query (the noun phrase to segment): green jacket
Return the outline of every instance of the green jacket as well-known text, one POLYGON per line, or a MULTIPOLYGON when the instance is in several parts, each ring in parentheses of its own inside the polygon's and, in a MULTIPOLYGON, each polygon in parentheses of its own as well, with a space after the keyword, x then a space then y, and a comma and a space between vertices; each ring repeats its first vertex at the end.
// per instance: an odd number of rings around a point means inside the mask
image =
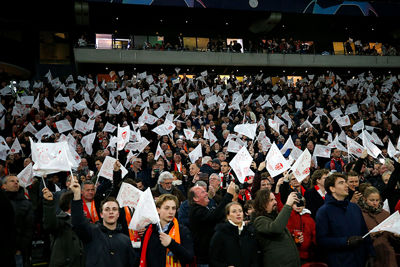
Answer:
POLYGON ((72 228, 71 220, 71 216, 63 212, 56 216, 56 208, 55 201, 50 201, 44 200, 43 207, 43 218, 44 228, 51 233, 52 241, 51 248, 50 267, 62 266, 69 267, 81 267, 85 266, 85 262, 83 244, 72 228))
POLYGON ((256 231, 256 236, 263 254, 263 267, 278 267, 282 266, 289 267, 299 267, 301 264, 297 247, 289 231, 286 227, 292 210, 291 206, 285 205, 275 219, 274 216, 259 216, 254 219, 253 224, 256 231))

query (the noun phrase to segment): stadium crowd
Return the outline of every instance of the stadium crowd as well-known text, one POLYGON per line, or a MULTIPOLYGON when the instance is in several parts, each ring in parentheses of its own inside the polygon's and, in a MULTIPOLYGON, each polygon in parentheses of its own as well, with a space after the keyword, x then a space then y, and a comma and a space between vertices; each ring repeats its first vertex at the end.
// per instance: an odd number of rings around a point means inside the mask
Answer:
POLYGON ((174 74, 111 72, 108 81, 98 79, 96 75, 56 78, 50 70, 41 81, 12 81, 2 78, 1 85, 0 153, 1 203, 3 214, 0 221, 2 266, 27 266, 36 261, 38 249, 51 266, 297 266, 311 262, 324 262, 331 266, 397 266, 396 256, 399 251, 400 234, 381 230, 366 234, 400 208, 400 200, 398 151, 400 95, 398 77, 365 73, 345 79, 336 74, 310 75, 295 82, 284 77, 278 79, 261 74, 248 76, 240 81, 232 74, 227 80, 204 72, 189 78, 177 68, 174 74), (71 172, 60 172, 44 175, 24 171, 35 163, 30 138, 37 144, 66 141, 80 165, 71 172), (116 199, 124 184, 130 184, 142 191, 150 188, 159 217, 159 223, 148 223, 145 229, 130 229, 131 221, 137 211, 130 205, 122 207, 116 199), (117 150, 117 125, 130 127, 129 143, 121 150, 117 150), (111 180, 102 175, 102 166, 109 157, 119 159, 112 164, 111 180), (251 155, 251 162, 234 164, 235 156, 244 151, 251 155), (306 166, 301 180, 293 167, 300 162, 306 166), (283 156, 284 160, 273 166, 269 163, 283 156), (303 161, 303 151, 309 152, 310 158, 303 161), (256 130, 253 135, 245 132, 253 126, 256 130), (284 166, 291 164, 293 169, 283 171, 284 166))

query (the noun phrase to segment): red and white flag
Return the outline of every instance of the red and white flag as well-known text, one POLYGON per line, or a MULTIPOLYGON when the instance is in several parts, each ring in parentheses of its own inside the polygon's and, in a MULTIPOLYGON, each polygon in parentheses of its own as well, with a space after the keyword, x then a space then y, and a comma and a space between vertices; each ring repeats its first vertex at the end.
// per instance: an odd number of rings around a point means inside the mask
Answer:
POLYGON ((57 131, 58 129, 59 133, 61 133, 72 130, 72 128, 68 120, 66 119, 63 120, 59 121, 56 122, 57 131))
POLYGON ((118 128, 117 137, 118 139, 117 144, 117 148, 118 150, 122 150, 129 141, 130 135, 130 129, 129 125, 124 127, 120 127, 118 124, 118 128))
POLYGON ((313 156, 319 157, 330 158, 331 150, 331 148, 330 147, 317 144, 314 149, 313 156))
POLYGON ((348 137, 347 138, 347 144, 348 154, 351 154, 358 157, 361 157, 362 153, 364 149, 365 148, 352 139, 348 137))
POLYGON ((120 208, 127 206, 136 209, 141 196, 144 193, 132 185, 128 183, 123 182, 121 185, 119 192, 116 198, 119 204, 120 208))
POLYGON ((238 179, 241 183, 244 183, 246 177, 249 176, 254 175, 254 174, 250 169, 251 164, 253 160, 253 159, 247 150, 246 147, 242 147, 235 156, 230 162, 229 164, 234 171, 238 179))
POLYGON ((398 236, 400 233, 400 213, 397 211, 395 211, 392 215, 387 218, 382 222, 378 225, 374 227, 371 231, 366 234, 363 238, 367 236, 372 233, 376 232, 380 232, 385 231, 397 234, 398 236))
POLYGON ((150 188, 147 188, 141 195, 134 213, 128 228, 135 231, 146 228, 150 224, 159 224, 160 220, 155 204, 154 200, 151 193, 150 188))
POLYGON ((162 149, 161 148, 160 143, 159 141, 157 148, 154 159, 157 160, 158 160, 158 159, 160 156, 164 158, 165 156, 165 155, 162 149))
POLYGON ((291 168, 292 172, 300 184, 309 174, 310 176, 311 156, 311 155, 308 150, 309 149, 305 149, 298 159, 295 162, 291 168))
POLYGON ((281 152, 279 150, 275 143, 273 143, 266 157, 266 168, 272 178, 282 173, 290 168, 290 164, 288 162, 283 156, 281 152))
POLYGON ((17 175, 19 182, 20 185, 25 188, 32 184, 33 182, 33 174, 32 163, 31 163, 28 165, 17 175))
POLYGON ((201 158, 202 156, 202 151, 201 144, 198 144, 198 145, 193 151, 189 153, 189 157, 192 163, 195 163, 197 159, 201 158))

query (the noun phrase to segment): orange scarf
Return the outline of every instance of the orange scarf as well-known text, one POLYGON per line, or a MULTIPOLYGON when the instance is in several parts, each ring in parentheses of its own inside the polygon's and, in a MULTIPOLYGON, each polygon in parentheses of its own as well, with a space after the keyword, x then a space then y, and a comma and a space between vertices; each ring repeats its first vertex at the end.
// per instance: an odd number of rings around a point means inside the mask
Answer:
POLYGON ((135 231, 131 229, 129 229, 129 225, 132 218, 131 213, 130 215, 130 210, 126 205, 124 208, 125 212, 125 216, 128 227, 129 235, 132 245, 137 242, 139 242, 139 247, 140 245, 140 238, 137 231, 135 231))
POLYGON ((82 199, 83 204, 83 208, 85 216, 89 219, 91 223, 95 223, 95 222, 99 221, 99 218, 96 209, 95 205, 95 201, 93 200, 91 203, 91 209, 89 213, 89 211, 85 201, 82 199))
MULTIPOLYGON (((149 240, 154 228, 152 224, 151 224, 148 229, 144 237, 142 247, 140 263, 140 267, 146 267, 147 265, 147 260, 146 262, 147 256, 147 249, 149 240)), ((176 242, 179 244, 181 243, 180 236, 178 220, 175 217, 173 220, 173 226, 169 232, 169 236, 176 242)), ((171 253, 169 249, 167 249, 166 254, 166 267, 181 267, 181 265, 178 259, 174 258, 173 254, 171 253)))

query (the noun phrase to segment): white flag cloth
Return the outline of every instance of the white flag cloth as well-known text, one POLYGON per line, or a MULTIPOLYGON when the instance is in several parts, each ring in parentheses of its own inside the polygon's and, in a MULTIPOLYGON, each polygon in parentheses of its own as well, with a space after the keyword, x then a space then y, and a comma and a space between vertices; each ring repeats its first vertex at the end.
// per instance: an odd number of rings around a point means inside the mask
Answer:
POLYGON ((342 145, 339 141, 338 135, 337 134, 335 138, 329 145, 328 143, 328 147, 332 148, 336 148, 344 152, 347 152, 348 151, 347 148, 342 145))
POLYGON ((159 141, 157 148, 154 158, 156 161, 157 161, 160 156, 165 157, 165 155, 162 149, 161 148, 160 143, 159 141))
MULTIPOLYGON (((107 156, 106 157, 99 172, 98 176, 101 176, 110 180, 113 180, 113 173, 114 165, 117 160, 114 158, 107 156)), ((121 178, 124 178, 125 176, 128 172, 126 168, 122 165, 121 166, 121 178)))
POLYGON ((82 121, 78 119, 76 119, 74 129, 83 133, 84 135, 87 131, 87 123, 82 121))
POLYGON ((97 94, 95 98, 94 97, 94 102, 99 106, 101 106, 105 104, 107 102, 99 95, 101 94, 97 94))
POLYGON ((16 137, 12 145, 10 150, 10 154, 20 153, 18 152, 22 151, 22 148, 19 141, 17 137, 16 137))
POLYGON ((314 149, 313 156, 319 157, 330 158, 331 150, 328 146, 324 146, 322 145, 316 144, 314 149))
POLYGON ((320 116, 317 116, 312 122, 312 124, 316 124, 314 125, 319 124, 321 123, 320 116))
POLYGON ((3 130, 5 129, 5 115, 3 115, 0 121, 0 129, 3 130))
POLYGON ((194 138, 195 132, 189 129, 184 129, 184 134, 186 139, 192 141, 194 141, 194 138))
POLYGON ((118 128, 112 124, 108 122, 107 122, 104 128, 103 129, 104 132, 108 132, 112 133, 118 128))
POLYGON ((227 151, 228 152, 236 153, 239 152, 239 151, 243 146, 237 142, 233 140, 230 140, 228 144, 227 151))
POLYGON ((52 107, 50 103, 46 97, 44 100, 44 102, 45 106, 49 108, 53 108, 52 107))
POLYGON ((33 182, 33 172, 32 163, 31 163, 28 165, 17 175, 19 182, 20 185, 25 188, 32 184, 33 182))
POLYGON ((154 112, 158 118, 161 118, 166 112, 162 106, 161 106, 154 111, 154 112))
POLYGON ((27 126, 24 128, 23 132, 31 132, 32 134, 36 134, 38 132, 35 128, 31 123, 30 121, 27 126))
POLYGON ((96 136, 96 133, 92 133, 90 134, 85 136, 81 139, 81 143, 85 149, 85 151, 88 155, 92 155, 93 151, 93 150, 92 146, 96 136))
POLYGON ((365 148, 352 139, 348 137, 347 138, 347 143, 348 153, 354 155, 358 157, 361 157, 362 153, 364 149, 365 148))
POLYGON ((360 121, 356 123, 352 126, 352 130, 355 132, 362 130, 364 127, 364 122, 365 121, 361 120, 360 121))
POLYGON ((172 132, 175 128, 176 127, 175 124, 170 121, 166 119, 164 123, 158 126, 152 130, 154 132, 161 136, 166 135, 167 135, 172 132))
POLYGON ((378 157, 382 152, 373 142, 372 138, 367 137, 366 131, 363 131, 361 135, 363 143, 363 145, 367 150, 368 154, 372 156, 374 158, 378 158, 378 157))
POLYGON ((68 120, 66 119, 59 121, 56 122, 56 126, 59 133, 61 133, 72 130, 72 128, 68 120))
POLYGON ((198 144, 198 145, 193 151, 189 153, 189 157, 192 163, 195 163, 197 159, 201 158, 202 156, 202 151, 201 144, 198 144))
POLYGON ((390 139, 388 141, 388 145, 387 152, 389 156, 389 157, 394 158, 395 154, 397 153, 396 149, 392 143, 390 139))
POLYGON ((305 149, 298 159, 296 161, 291 168, 292 172, 300 184, 304 178, 305 179, 310 173, 311 159, 311 155, 308 150, 309 149, 305 149))
POLYGON ((291 149, 295 147, 295 146, 291 137, 292 136, 289 136, 283 147, 280 150, 282 154, 285 154, 289 148, 290 149, 291 149))
POLYGON ((348 115, 346 115, 342 117, 336 117, 336 120, 340 127, 345 127, 350 125, 351 123, 349 118, 348 115))
POLYGON ((247 150, 246 147, 243 146, 238 152, 232 160, 231 160, 229 164, 234 171, 240 183, 244 183, 246 176, 250 176, 253 172, 250 170, 250 166, 253 160, 253 159, 247 150))
POLYGON ((246 136, 250 138, 250 139, 254 139, 254 138, 256 135, 257 123, 253 123, 255 124, 241 124, 237 125, 234 127, 234 131, 238 133, 246 136))
POLYGON ((39 141, 44 136, 50 136, 54 134, 54 133, 47 125, 40 130, 40 131, 35 134, 35 136, 39 141))
POLYGON ((400 234, 400 213, 397 211, 395 211, 392 215, 387 218, 382 222, 378 225, 376 226, 363 237, 363 238, 372 233, 377 232, 385 231, 397 234, 400 234))
POLYGON ((297 160, 301 155, 303 152, 303 151, 295 146, 296 147, 293 147, 290 153, 289 158, 292 158, 293 160, 297 160))
POLYGON ((119 192, 116 199, 118 201, 120 208, 127 206, 136 209, 141 196, 144 193, 138 189, 134 186, 128 183, 123 182, 121 185, 119 192))
POLYGON ((271 119, 268 119, 268 123, 269 127, 270 127, 275 131, 279 133, 280 133, 279 128, 281 127, 279 127, 280 125, 275 121, 271 119))
POLYGON ((340 108, 338 108, 330 112, 331 117, 333 118, 340 117, 342 114, 343 116, 343 114, 340 108))
POLYGON ((128 228, 135 231, 146 228, 150 224, 159 224, 160 220, 157 211, 154 200, 151 193, 150 188, 147 188, 141 195, 138 203, 128 228))
POLYGON ((211 128, 208 128, 208 135, 209 139, 208 137, 210 144, 211 147, 217 140, 216 136, 212 133, 211 128))
POLYGON ((117 148, 118 150, 122 150, 129 141, 130 135, 130 129, 129 125, 124 127, 120 127, 118 124, 118 131, 117 135, 118 139, 117 144, 117 148))
POLYGON ((286 159, 284 158, 282 154, 279 150, 275 143, 273 143, 266 157, 266 168, 272 178, 282 173, 290 168, 290 166, 286 159))
POLYGON ((43 175, 63 171, 69 171, 73 168, 77 168, 76 162, 69 149, 68 142, 50 143, 35 143, 30 139, 32 155, 32 160, 35 164, 33 166, 33 170, 43 175))
POLYGON ((40 109, 39 106, 40 94, 38 94, 38 95, 32 106, 34 108, 38 110, 40 109))

